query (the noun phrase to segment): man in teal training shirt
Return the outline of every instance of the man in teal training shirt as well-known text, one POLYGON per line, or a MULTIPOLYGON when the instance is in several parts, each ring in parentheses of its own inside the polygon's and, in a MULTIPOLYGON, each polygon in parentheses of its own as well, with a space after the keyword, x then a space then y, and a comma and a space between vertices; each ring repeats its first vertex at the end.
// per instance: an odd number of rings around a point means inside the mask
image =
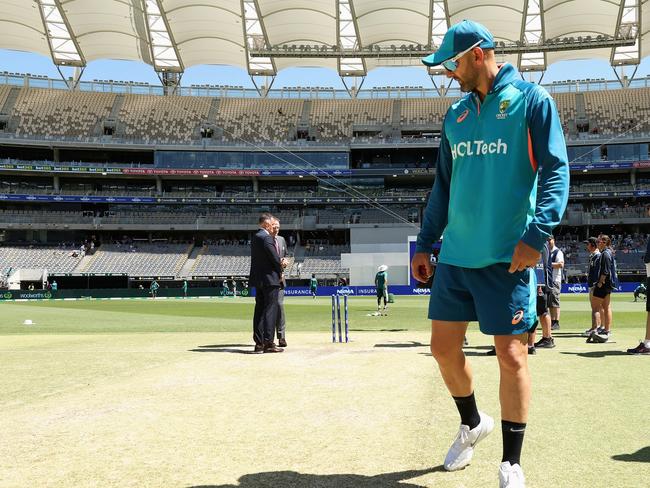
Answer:
POLYGON ((503 441, 503 455, 498 474, 501 488, 518 488, 526 486, 520 459, 529 406, 531 384, 527 362, 527 338, 536 320, 536 285, 533 271, 547 237, 561 220, 568 199, 569 173, 565 142, 556 107, 550 95, 540 86, 523 81, 513 66, 496 64, 493 36, 483 25, 467 20, 450 27, 436 53, 423 59, 424 64, 432 66, 442 65, 448 77, 457 81, 466 95, 447 110, 442 127, 434 185, 426 208, 411 265, 414 278, 425 283, 431 274, 430 253, 433 243, 445 236, 430 296, 429 317, 432 321, 431 351, 461 416, 460 430, 444 460, 444 468, 452 472, 470 464, 475 445, 492 431, 495 420, 477 409, 471 369, 461 348, 469 321, 478 321, 482 332, 493 336, 500 370, 500 394, 503 441))

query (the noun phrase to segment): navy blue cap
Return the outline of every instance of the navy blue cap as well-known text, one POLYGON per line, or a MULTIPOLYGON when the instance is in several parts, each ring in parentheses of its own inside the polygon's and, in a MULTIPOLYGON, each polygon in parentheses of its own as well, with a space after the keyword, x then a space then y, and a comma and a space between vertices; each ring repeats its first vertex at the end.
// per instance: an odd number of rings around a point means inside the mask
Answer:
POLYGON ((495 45, 493 37, 489 30, 481 24, 470 20, 463 20, 449 28, 444 37, 440 47, 436 52, 422 59, 423 63, 428 66, 434 66, 439 65, 443 62, 466 50, 478 42, 482 41, 478 47, 485 49, 494 49, 495 45))

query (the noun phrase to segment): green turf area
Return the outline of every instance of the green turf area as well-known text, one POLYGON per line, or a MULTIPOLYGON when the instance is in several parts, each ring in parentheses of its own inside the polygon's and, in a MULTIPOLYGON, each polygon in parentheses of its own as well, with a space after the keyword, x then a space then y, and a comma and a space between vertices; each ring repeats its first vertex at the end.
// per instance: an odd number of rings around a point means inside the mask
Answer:
MULTIPOLYGON (((78 334, 130 332, 135 333, 158 332, 225 332, 248 331, 252 322, 253 298, 225 298, 211 299, 159 299, 103 300, 2 302, 3 322, 0 326, 0 334, 32 334, 37 333, 78 334), (25 319, 32 320, 35 325, 29 326, 22 325, 25 319)), ((368 297, 351 297, 349 301, 349 314, 353 319, 352 328, 363 330, 376 330, 397 328, 412 330, 429 330, 429 323, 426 319, 428 297, 396 297, 396 303, 389 305, 390 317, 383 318, 367 316, 376 309, 375 299, 368 297)), ((288 297, 286 301, 286 310, 293 331, 324 331, 331 328, 331 297, 308 298, 304 297, 288 297)), ((645 322, 636 315, 644 312, 644 302, 633 302, 633 294, 615 294, 614 299, 614 328, 638 327, 645 322)), ((589 325, 588 305, 586 295, 562 295, 561 322, 571 328, 586 329, 589 325)))
MULTIPOLYGON (((498 429, 479 446, 472 466, 458 473, 444 473, 439 466, 457 428, 458 416, 428 350, 427 297, 396 297, 387 317, 368 317, 376 307, 373 298, 350 297, 351 344, 332 344, 330 298, 286 298, 289 348, 279 355, 251 355, 252 299, 3 302, 0 329, 0 486, 105 487, 342 487, 496 487, 502 437, 498 429), (31 319, 36 325, 22 326, 24 319, 31 319)), ((562 329, 556 333, 557 347, 529 358, 533 379, 533 399, 522 461, 530 487, 642 487, 650 461, 650 443, 647 432, 649 357, 628 356, 622 351, 637 344, 645 324, 645 306, 627 295, 615 295, 613 344, 588 344, 577 334, 589 325, 588 303, 584 295, 562 296, 562 329)), ((484 356, 491 341, 472 323, 468 335, 471 344, 465 350, 473 366, 479 407, 499 419, 496 358, 484 356)))

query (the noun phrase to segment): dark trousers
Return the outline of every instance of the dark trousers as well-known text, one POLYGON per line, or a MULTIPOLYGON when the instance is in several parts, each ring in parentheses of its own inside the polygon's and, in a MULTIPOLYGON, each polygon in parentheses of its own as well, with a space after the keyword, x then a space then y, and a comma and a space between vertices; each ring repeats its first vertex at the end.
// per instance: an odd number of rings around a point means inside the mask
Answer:
POLYGON ((257 286, 256 291, 255 306, 253 322, 253 337, 256 345, 261 345, 268 342, 272 342, 274 338, 276 321, 279 313, 278 297, 280 288, 279 286, 257 286))
POLYGON ((278 296, 278 316, 276 322, 277 339, 281 339, 285 338, 286 321, 284 307, 284 289, 280 288, 278 296))

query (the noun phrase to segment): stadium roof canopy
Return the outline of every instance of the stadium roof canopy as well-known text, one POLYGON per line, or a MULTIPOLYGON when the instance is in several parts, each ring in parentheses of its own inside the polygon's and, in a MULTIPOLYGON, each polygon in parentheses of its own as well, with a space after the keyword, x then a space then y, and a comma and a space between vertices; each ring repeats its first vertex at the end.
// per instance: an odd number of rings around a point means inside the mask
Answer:
POLYGON ((420 65, 421 56, 436 49, 449 25, 468 18, 481 22, 494 33, 499 59, 514 63, 523 71, 543 71, 553 62, 570 59, 605 58, 613 65, 638 64, 650 47, 650 0, 262 0, 0 0, 0 48, 28 51, 51 56, 56 66, 80 66, 97 59, 141 60, 166 77, 193 65, 206 64, 232 65, 246 69, 251 76, 262 75, 273 76, 285 67, 314 66, 336 69, 341 76, 363 76, 374 67, 420 65))

